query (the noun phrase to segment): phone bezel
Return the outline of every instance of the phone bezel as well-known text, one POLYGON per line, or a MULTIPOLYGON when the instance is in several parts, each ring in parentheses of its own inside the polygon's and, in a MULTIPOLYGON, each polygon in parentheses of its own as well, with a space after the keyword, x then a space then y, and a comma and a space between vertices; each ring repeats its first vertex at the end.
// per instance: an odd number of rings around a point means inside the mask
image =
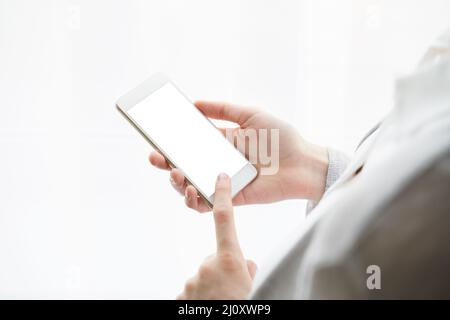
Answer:
MULTIPOLYGON (((144 138, 151 146, 165 157, 170 167, 182 169, 176 165, 174 161, 163 150, 133 119, 128 113, 130 109, 169 82, 191 103, 193 108, 209 121, 210 124, 217 130, 219 129, 197 108, 193 104, 173 82, 165 75, 160 73, 154 75, 118 99, 116 103, 116 107, 122 115, 144 138)), ((232 191, 232 198, 256 178, 258 174, 257 170, 246 158, 247 164, 231 177, 232 191)), ((190 184, 194 186, 207 205, 212 208, 214 201, 214 192, 210 197, 206 194, 189 178, 188 174, 183 171, 188 184, 190 184)))

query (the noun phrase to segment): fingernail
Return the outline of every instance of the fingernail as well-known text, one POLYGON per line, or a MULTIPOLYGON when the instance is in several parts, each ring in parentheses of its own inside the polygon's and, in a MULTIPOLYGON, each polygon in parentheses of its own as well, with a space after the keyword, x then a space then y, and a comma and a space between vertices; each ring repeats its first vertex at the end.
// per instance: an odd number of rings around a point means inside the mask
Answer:
POLYGON ((228 179, 228 175, 225 173, 221 173, 220 175, 219 173, 218 179, 219 181, 222 180, 228 179))
POLYGON ((170 181, 172 185, 176 185, 176 184, 173 178, 170 177, 170 181))

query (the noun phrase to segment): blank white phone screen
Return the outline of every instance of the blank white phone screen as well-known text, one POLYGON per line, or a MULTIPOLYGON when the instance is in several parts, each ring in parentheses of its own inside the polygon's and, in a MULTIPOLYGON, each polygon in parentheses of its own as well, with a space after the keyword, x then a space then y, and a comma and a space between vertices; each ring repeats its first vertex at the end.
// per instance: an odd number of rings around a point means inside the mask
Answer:
POLYGON ((218 174, 224 172, 231 177, 249 163, 242 154, 228 141, 222 135, 170 82, 169 82, 127 111, 129 115, 152 141, 166 154, 176 167, 183 171, 186 176, 208 197, 213 195, 218 174))

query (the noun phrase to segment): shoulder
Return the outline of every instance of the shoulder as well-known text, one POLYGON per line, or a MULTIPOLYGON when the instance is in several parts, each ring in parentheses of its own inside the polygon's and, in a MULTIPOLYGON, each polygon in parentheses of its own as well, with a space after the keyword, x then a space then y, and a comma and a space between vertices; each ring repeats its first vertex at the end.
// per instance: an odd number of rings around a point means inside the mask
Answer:
MULTIPOLYGON (((450 199, 449 195, 450 185, 450 150, 445 155, 437 159, 426 170, 411 181, 388 203, 381 208, 359 239, 355 242, 352 250, 348 252, 347 258, 357 262, 362 272, 372 265, 379 267, 382 279, 382 285, 381 290, 365 291, 368 296, 378 296, 384 298, 450 298, 450 289, 448 271, 450 267, 450 199)), ((363 287, 366 282, 360 281, 363 287)))

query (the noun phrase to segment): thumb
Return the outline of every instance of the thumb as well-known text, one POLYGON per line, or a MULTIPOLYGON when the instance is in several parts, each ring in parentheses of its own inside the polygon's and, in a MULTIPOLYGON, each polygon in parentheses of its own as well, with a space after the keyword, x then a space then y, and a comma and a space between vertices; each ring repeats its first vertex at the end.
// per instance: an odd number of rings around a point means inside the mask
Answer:
POLYGON ((247 265, 248 271, 250 275, 252 280, 254 279, 257 271, 257 266, 255 262, 251 260, 247 260, 247 265))
POLYGON ((224 120, 230 121, 241 125, 258 111, 254 108, 244 107, 228 103, 223 102, 201 101, 196 101, 195 105, 203 114, 209 118, 224 120))

